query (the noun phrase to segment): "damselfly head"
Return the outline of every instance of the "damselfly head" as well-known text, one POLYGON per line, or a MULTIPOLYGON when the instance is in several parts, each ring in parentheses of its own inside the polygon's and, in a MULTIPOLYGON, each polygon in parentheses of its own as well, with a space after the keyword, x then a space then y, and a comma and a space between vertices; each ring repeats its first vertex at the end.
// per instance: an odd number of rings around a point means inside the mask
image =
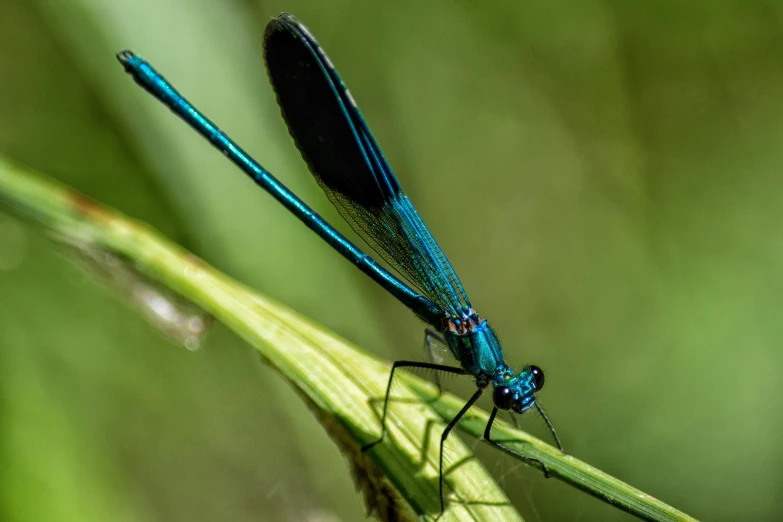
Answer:
POLYGON ((504 365, 496 370, 493 380, 493 403, 499 410, 512 410, 517 413, 523 413, 535 404, 535 393, 543 388, 545 380, 543 371, 538 367, 533 365, 525 367, 516 377, 510 368, 504 365))

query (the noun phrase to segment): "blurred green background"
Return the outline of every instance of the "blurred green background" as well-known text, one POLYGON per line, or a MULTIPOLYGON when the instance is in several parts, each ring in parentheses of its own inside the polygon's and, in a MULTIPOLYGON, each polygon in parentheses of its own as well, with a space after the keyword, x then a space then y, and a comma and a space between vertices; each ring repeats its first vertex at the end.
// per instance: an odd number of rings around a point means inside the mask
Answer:
MULTIPOLYGON (((295 14, 312 30, 345 78, 404 187, 459 273, 477 309, 492 321, 513 364, 535 363, 546 369, 547 386, 541 397, 569 452, 694 516, 710 520, 771 520, 783 518, 783 398, 779 377, 783 359, 783 6, 780 2, 590 2, 565 5, 548 2, 414 2, 194 0, 3 0, 0 4, 0 151, 156 227, 214 265, 384 358, 424 358, 421 325, 409 312, 336 254, 124 75, 113 54, 128 46, 150 60, 185 94, 281 179, 342 230, 349 231, 310 176, 287 134, 262 65, 261 40, 265 23, 282 10, 295 14)), ((142 521, 363 520, 363 510, 342 457, 293 391, 232 333, 216 324, 201 349, 191 352, 166 339, 122 298, 99 283, 37 230, 0 210, 0 519, 7 522, 93 520, 142 521)), ((528 520, 621 520, 629 517, 477 442, 475 450, 528 520)), ((541 421, 531 414, 522 423, 536 434, 547 435, 541 421)), ((473 384, 455 380, 448 387, 464 395, 473 384)))

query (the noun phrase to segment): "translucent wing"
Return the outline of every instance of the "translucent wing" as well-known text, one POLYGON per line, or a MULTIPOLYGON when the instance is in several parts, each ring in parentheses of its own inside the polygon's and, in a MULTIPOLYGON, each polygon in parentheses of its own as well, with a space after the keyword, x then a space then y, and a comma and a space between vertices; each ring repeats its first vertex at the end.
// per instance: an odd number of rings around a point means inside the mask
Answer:
POLYGON ((444 313, 458 316, 471 306, 452 267, 405 195, 370 131, 353 99, 326 55, 306 28, 292 15, 282 14, 267 25, 264 41, 264 54, 270 79, 288 129, 310 170, 333 204, 358 234, 416 289, 439 306, 444 313))

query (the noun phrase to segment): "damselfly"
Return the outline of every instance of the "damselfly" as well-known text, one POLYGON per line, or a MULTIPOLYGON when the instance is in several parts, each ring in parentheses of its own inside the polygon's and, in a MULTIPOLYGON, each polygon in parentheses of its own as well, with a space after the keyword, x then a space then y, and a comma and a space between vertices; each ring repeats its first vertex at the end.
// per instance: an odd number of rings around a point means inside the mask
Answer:
POLYGON ((434 362, 396 361, 392 368, 384 399, 381 438, 363 447, 366 452, 385 437, 389 396, 394 375, 397 368, 410 367, 474 376, 477 390, 457 415, 449 423, 441 436, 439 481, 441 510, 444 506, 443 487, 443 448, 449 433, 488 387, 492 385, 494 406, 484 433, 488 442, 523 459, 536 462, 547 474, 547 466, 491 438, 491 427, 500 409, 520 414, 534 407, 539 411, 562 452, 562 447, 552 425, 536 401, 535 394, 544 386, 544 373, 537 366, 527 365, 517 374, 505 363, 502 348, 487 321, 474 310, 453 268, 406 196, 369 129, 354 100, 327 56, 307 29, 292 15, 282 14, 267 25, 264 40, 264 53, 268 73, 290 133, 313 175, 341 214, 353 228, 401 277, 394 276, 343 236, 263 168, 185 99, 149 64, 129 50, 121 51, 117 57, 137 83, 176 113, 325 241, 430 325, 425 336, 429 347, 436 342, 446 344, 461 366, 448 366, 434 362))

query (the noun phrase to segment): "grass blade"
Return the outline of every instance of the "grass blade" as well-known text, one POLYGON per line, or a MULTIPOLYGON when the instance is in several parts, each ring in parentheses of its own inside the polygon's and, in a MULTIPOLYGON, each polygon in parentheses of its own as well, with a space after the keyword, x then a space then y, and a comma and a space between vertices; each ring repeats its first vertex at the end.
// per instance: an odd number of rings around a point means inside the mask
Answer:
MULTIPOLYGON (((379 360, 297 314, 235 282, 143 224, 130 219, 60 185, 23 171, 0 157, 0 203, 21 216, 45 226, 59 240, 77 248, 106 250, 122 257, 139 272, 180 294, 214 316, 256 348, 262 357, 296 388, 348 459, 369 505, 382 520, 405 520, 416 514, 426 520, 459 521, 522 520, 497 483, 457 437, 450 438, 446 458, 446 479, 450 489, 446 512, 440 519, 438 493, 438 445, 443 426, 464 404, 464 400, 449 394, 437 395, 434 385, 409 374, 403 378, 407 386, 395 387, 395 406, 389 410, 389 438, 366 455, 358 448, 376 438, 380 429, 379 412, 390 368, 389 363, 379 360)), ((554 477, 643 519, 664 521, 695 520, 656 499, 498 420, 493 431, 495 437, 546 463, 554 477)), ((458 425, 462 431, 481 438, 489 414, 474 407, 458 425)))

